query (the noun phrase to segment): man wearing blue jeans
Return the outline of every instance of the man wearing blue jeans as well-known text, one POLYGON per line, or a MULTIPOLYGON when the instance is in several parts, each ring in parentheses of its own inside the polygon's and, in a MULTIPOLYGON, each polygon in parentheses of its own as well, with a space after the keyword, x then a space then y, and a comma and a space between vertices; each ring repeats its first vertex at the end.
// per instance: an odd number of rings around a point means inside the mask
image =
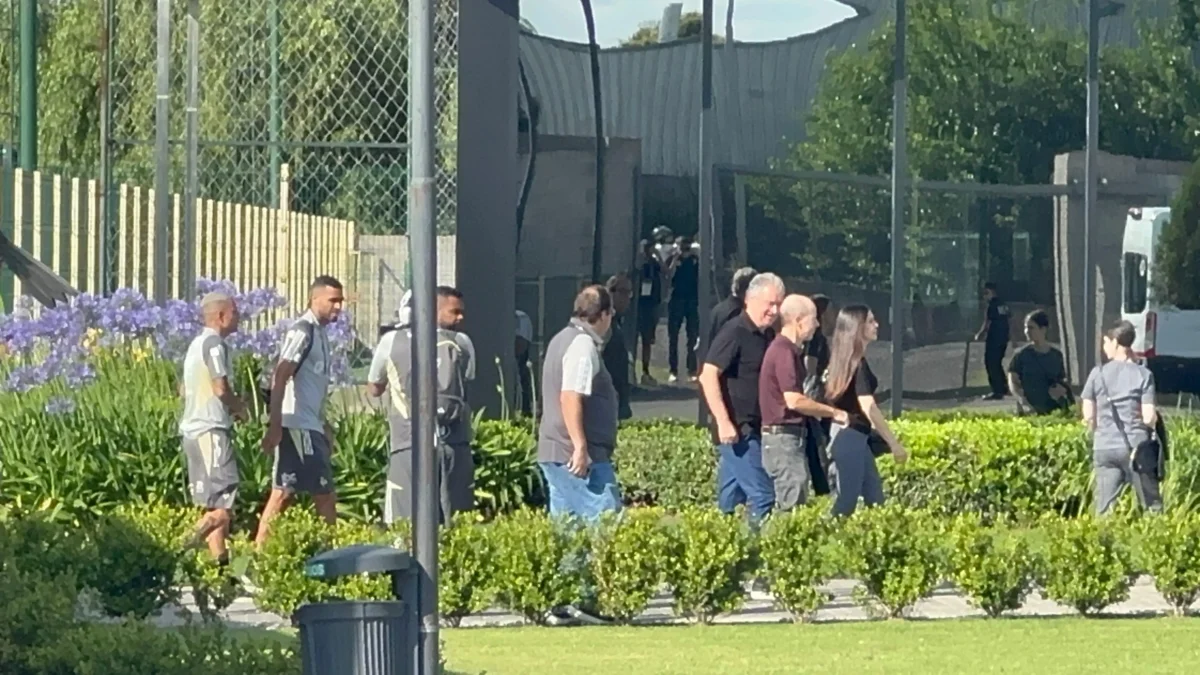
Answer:
MULTIPOLYGON (((549 490, 549 510, 553 517, 575 518, 587 524, 595 523, 604 513, 621 510, 621 495, 611 460, 617 434, 619 402, 617 393, 601 354, 605 334, 609 331, 613 317, 612 297, 604 286, 594 285, 583 289, 576 297, 571 320, 547 345, 542 372, 543 413, 538 434, 538 460, 549 490)), ((599 623, 605 620, 581 608, 555 608, 552 619, 599 623)), ((567 560, 563 565, 584 565, 587 560, 567 560)), ((587 588, 582 593, 585 598, 591 594, 587 588)))
POLYGON ((703 395, 716 427, 714 431, 719 450, 718 479, 718 507, 730 514, 740 504, 747 504, 752 521, 757 522, 769 513, 775 501, 774 484, 763 466, 761 444, 761 413, 759 403, 759 377, 767 349, 776 334, 774 328, 785 293, 783 281, 773 273, 755 275, 748 286, 744 302, 744 311, 721 328, 707 351, 699 380, 703 395))
POLYGON ((613 316, 612 297, 604 286, 585 287, 576 297, 570 324, 549 341, 544 358, 542 374, 543 414, 539 429, 538 460, 549 489, 550 514, 575 516, 592 523, 605 511, 618 511, 621 506, 620 492, 611 460, 617 433, 619 402, 612 378, 605 366, 601 354, 605 334, 609 331, 613 316))

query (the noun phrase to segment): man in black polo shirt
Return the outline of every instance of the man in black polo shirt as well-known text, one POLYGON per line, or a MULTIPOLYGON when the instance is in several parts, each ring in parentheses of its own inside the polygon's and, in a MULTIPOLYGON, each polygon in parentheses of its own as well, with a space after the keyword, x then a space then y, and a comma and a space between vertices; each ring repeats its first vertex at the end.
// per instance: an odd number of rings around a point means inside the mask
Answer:
POLYGON ((751 280, 757 275, 757 271, 751 267, 744 267, 736 270, 733 275, 731 283, 731 295, 717 303, 711 310, 708 332, 708 344, 711 345, 720 329, 727 323, 742 312, 745 294, 751 280))
POLYGON ((775 335, 774 327, 785 292, 784 284, 777 275, 764 273, 754 277, 748 286, 743 313, 721 328, 709 349, 699 380, 701 389, 715 426, 715 438, 720 454, 718 470, 718 507, 728 514, 743 502, 749 506, 751 518, 756 521, 769 514, 775 499, 773 481, 763 468, 761 446, 761 416, 758 393, 760 372, 766 351, 775 335))

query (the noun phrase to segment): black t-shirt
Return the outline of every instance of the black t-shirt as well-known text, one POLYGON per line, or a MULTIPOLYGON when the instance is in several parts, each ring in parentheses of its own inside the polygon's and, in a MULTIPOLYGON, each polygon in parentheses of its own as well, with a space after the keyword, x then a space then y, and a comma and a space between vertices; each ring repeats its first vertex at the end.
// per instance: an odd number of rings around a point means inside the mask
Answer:
POLYGON ((662 297, 662 264, 655 256, 642 264, 638 294, 639 303, 650 305, 657 305, 661 303, 662 297))
POLYGON ((810 373, 810 375, 820 377, 828 367, 831 356, 830 349, 827 337, 818 329, 810 339, 805 348, 805 358, 814 358, 816 361, 816 369, 814 373, 810 373))
POLYGON ((602 351, 602 359, 612 379, 614 387, 617 391, 621 412, 629 407, 630 392, 629 371, 629 353, 626 346, 623 331, 623 317, 619 315, 614 318, 608 339, 602 351))
POLYGON ((742 302, 731 296, 716 304, 711 311, 709 334, 709 344, 711 345, 720 329, 727 323, 737 316, 742 312, 742 302))
POLYGON ((732 420, 738 427, 750 427, 746 429, 739 428, 740 435, 757 434, 761 427, 761 415, 758 398, 759 378, 766 350, 775 336, 772 328, 759 329, 744 313, 720 328, 704 360, 720 371, 721 393, 732 420))
POLYGON ((699 257, 693 254, 688 254, 677 259, 672 277, 672 289, 671 302, 696 302, 698 298, 699 257))
POLYGON ((988 302, 987 311, 988 331, 985 339, 989 345, 1001 346, 1007 343, 1010 335, 1009 316, 1010 312, 1006 303, 998 297, 994 297, 988 302))
POLYGON ((850 427, 865 434, 871 432, 871 425, 858 400, 858 396, 874 395, 878 386, 878 380, 872 371, 865 357, 860 363, 851 379, 850 384, 844 392, 832 403, 833 407, 848 412, 850 427))

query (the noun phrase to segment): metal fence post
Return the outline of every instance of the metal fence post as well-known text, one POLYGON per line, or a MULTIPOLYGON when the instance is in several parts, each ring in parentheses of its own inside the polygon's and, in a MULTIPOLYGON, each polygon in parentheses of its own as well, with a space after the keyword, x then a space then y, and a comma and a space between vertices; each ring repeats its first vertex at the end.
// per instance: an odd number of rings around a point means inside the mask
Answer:
POLYGON ((437 675, 439 666, 438 645, 438 581, 439 465, 436 444, 436 366, 435 362, 436 318, 435 295, 437 256, 435 186, 435 153, 436 133, 434 77, 434 0, 418 0, 409 4, 409 133, 410 149, 409 232, 412 252, 413 292, 413 355, 415 414, 413 427, 415 483, 423 488, 414 492, 414 542, 418 567, 418 598, 420 623, 419 674, 437 675))
POLYGON ((37 141, 38 131, 38 86, 37 63, 38 39, 38 0, 20 0, 20 23, 19 38, 20 44, 19 67, 19 168, 29 171, 36 170, 38 163, 37 141))
MULTIPOLYGON (((698 296, 699 301, 700 341, 699 353, 702 358, 708 347, 708 336, 713 296, 713 284, 715 241, 713 229, 713 180, 712 142, 713 136, 712 120, 713 48, 712 32, 714 7, 712 0, 704 0, 702 5, 701 64, 701 91, 698 186, 699 204, 698 234, 701 248, 698 296)), ((702 425, 707 423, 707 406, 703 396, 698 396, 697 422, 702 425)))
POLYGON ((905 280, 905 247, 904 198, 907 181, 906 128, 907 85, 906 56, 906 0, 895 0, 896 14, 893 101, 893 149, 891 185, 891 271, 892 278, 891 317, 892 391, 890 405, 892 417, 899 417, 903 409, 904 325, 905 280))
POLYGON ((178 267, 182 277, 180 285, 182 299, 188 299, 194 295, 195 273, 195 248, 189 244, 195 240, 198 188, 198 159, 199 51, 200 45, 199 0, 188 0, 187 15, 187 75, 185 189, 183 212, 184 219, 182 241, 187 243, 181 247, 182 260, 178 267))
POLYGON ((167 286, 170 213, 170 189, 169 174, 170 162, 169 151, 170 37, 171 5, 170 0, 157 0, 157 10, 156 45, 157 49, 156 72, 155 141, 154 151, 155 155, 155 222, 151 224, 155 231, 155 245, 152 253, 155 273, 154 278, 148 280, 151 294, 155 302, 163 303, 167 296, 167 286))

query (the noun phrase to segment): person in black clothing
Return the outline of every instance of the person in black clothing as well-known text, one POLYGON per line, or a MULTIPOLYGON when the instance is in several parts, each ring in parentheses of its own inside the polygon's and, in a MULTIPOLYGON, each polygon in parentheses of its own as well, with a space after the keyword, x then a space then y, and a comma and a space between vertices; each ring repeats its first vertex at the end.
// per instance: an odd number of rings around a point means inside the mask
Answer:
POLYGON ((757 275, 757 271, 751 267, 742 267, 734 272, 731 284, 731 295, 717 303, 711 311, 710 322, 708 330, 708 343, 710 346, 723 325, 735 317, 743 311, 744 296, 752 278, 757 275))
POLYGON ((1069 409, 1072 403, 1072 395, 1067 382, 1065 363, 1062 352, 1048 342, 1049 317, 1044 310, 1035 310, 1025 318, 1025 333, 1030 342, 1015 353, 1008 366, 1008 386, 1018 399, 1018 411, 1040 415, 1046 415, 1056 411, 1069 409))
POLYGON ((656 384, 649 372, 652 347, 654 343, 659 319, 659 313, 663 298, 663 286, 664 268, 655 247, 654 243, 648 240, 641 240, 642 254, 639 273, 639 288, 637 310, 637 329, 641 344, 642 384, 648 386, 656 384))
MULTIPOLYGON (((830 349, 828 339, 823 331, 824 319, 832 302, 828 296, 821 294, 814 294, 811 299, 816 307, 817 329, 804 347, 804 362, 808 376, 803 384, 805 395, 815 399, 820 397, 822 379, 830 360, 830 349)), ((826 449, 831 430, 831 420, 827 418, 810 418, 807 421, 809 432, 806 437, 806 453, 814 494, 825 495, 831 492, 827 470, 829 461, 826 449)))
POLYGON ((628 419, 633 416, 630 405, 629 354, 623 330, 624 320, 631 301, 633 287, 628 275, 624 273, 612 276, 606 284, 612 298, 614 317, 602 353, 602 359, 609 373, 618 396, 618 419, 628 419))
POLYGON ((668 358, 671 383, 678 380, 679 367, 678 340, 681 327, 686 325, 686 365, 689 377, 693 382, 697 374, 697 358, 696 351, 699 334, 698 289, 700 260, 693 247, 691 238, 681 237, 679 241, 679 251, 673 258, 670 266, 671 292, 668 304, 668 358))
POLYGON ((987 305, 984 323, 975 336, 975 341, 986 340, 984 361, 991 393, 985 396, 984 400, 1001 400, 1009 393, 1003 365, 1003 360, 1010 337, 1009 314, 1008 305, 999 297, 996 284, 988 281, 984 286, 983 297, 987 305))
POLYGON ((839 313, 833 335, 830 362, 825 381, 825 398, 835 407, 848 413, 849 425, 832 424, 830 449, 835 474, 836 496, 832 512, 835 516, 847 516, 855 512, 860 496, 868 506, 883 504, 884 499, 882 480, 876 466, 872 445, 885 444, 898 464, 907 460, 907 452, 893 434, 874 398, 879 383, 865 358, 866 347, 878 337, 878 324, 868 307, 861 305, 844 307, 839 313))

